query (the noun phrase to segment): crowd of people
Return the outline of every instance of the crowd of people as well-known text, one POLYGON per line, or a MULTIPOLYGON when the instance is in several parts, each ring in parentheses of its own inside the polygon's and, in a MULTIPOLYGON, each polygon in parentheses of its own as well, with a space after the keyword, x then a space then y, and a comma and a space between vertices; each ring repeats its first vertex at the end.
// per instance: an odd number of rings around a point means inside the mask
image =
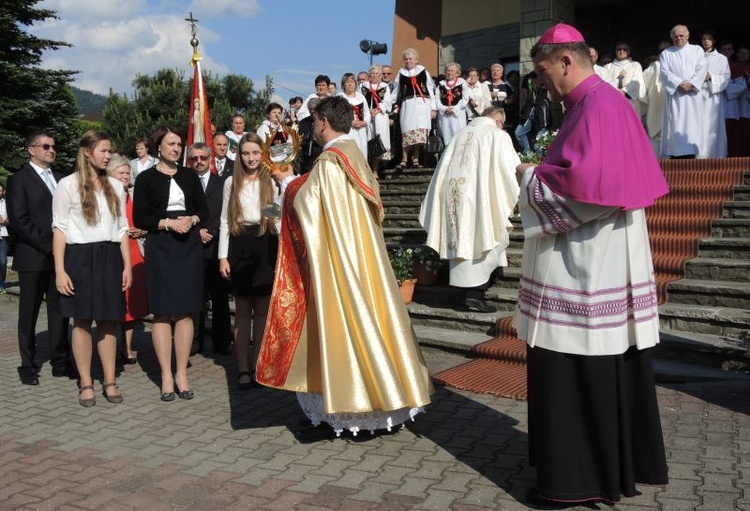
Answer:
POLYGON ((538 468, 539 497, 553 501, 615 500, 635 493, 635 483, 666 484, 667 475, 648 349, 658 342, 658 313, 644 208, 669 191, 655 156, 706 157, 743 154, 750 140, 749 48, 724 43, 717 52, 714 34, 701 34, 702 47, 689 44, 688 28, 678 24, 644 71, 621 41, 609 63, 572 26, 560 24, 547 30, 530 52, 535 69, 521 79, 516 71, 505 76, 502 64, 464 71, 457 62, 446 63, 443 76, 433 79, 414 49, 404 50, 401 70, 373 64, 367 72, 343 74, 338 95, 329 77, 318 75, 312 95, 290 99, 289 109, 270 102, 262 124, 248 133, 242 114, 233 116, 229 131, 214 134, 213 146, 198 141, 185 149, 181 130, 167 125, 136 141, 134 160, 115 152, 108 134, 88 130, 80 140, 74 172, 66 177, 55 169, 55 140, 48 133, 32 133, 25 142, 30 161, 0 191, 0 252, 10 229, 17 235, 14 262, 20 285, 18 332, 21 383, 39 385, 35 321, 46 297, 52 375, 78 379, 78 403, 86 408, 97 404, 91 367, 94 343, 103 369, 101 396, 112 404, 124 402, 116 377, 118 351, 122 364, 138 363, 132 341, 134 321, 153 316, 152 341, 160 368, 160 401, 191 400, 195 394, 188 380, 189 356, 205 347, 207 301, 211 303, 211 337, 214 353, 236 356, 236 389, 246 392, 261 385, 296 392, 305 416, 298 433, 311 439, 396 427, 423 411, 433 393, 429 376, 389 261, 382 232, 383 210, 377 180, 384 161, 393 161, 397 168, 420 168, 429 139, 437 132, 445 148, 419 215, 431 246, 450 263, 450 284, 467 290, 465 306, 483 313, 495 310, 483 300, 494 271, 506 265, 510 214, 518 204, 525 236, 523 268, 515 323, 519 338, 528 343, 531 461, 538 468), (521 164, 518 154, 532 149, 535 135, 552 129, 552 106, 561 101, 566 115, 542 165, 521 164), (264 164, 264 148, 286 143, 294 130, 301 139, 298 167, 264 164), (582 458, 589 467, 613 467, 611 472, 571 469, 574 458, 582 458), (233 329, 230 318, 230 295, 237 309, 233 329), (118 323, 123 334, 119 351, 115 337, 118 323))

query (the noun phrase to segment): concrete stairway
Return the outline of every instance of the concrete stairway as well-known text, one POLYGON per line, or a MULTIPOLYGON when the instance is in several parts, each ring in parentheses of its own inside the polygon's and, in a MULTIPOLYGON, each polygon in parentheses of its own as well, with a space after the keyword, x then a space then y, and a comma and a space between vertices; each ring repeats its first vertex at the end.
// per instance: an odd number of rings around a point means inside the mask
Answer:
MULTIPOLYGON (((724 218, 713 221, 711 237, 700 241, 699 256, 687 262, 684 279, 668 284, 668 301, 660 307, 661 343, 656 351, 657 356, 668 360, 750 371, 750 168, 742 185, 735 187, 734 200, 724 204, 724 218)), ((511 243, 508 251, 509 267, 505 269, 503 277, 487 293, 488 301, 498 307, 499 313, 483 314, 467 311, 461 305, 463 292, 445 285, 417 286, 413 303, 409 305, 409 311, 421 342, 450 349, 469 351, 472 346, 491 338, 497 317, 511 314, 516 304, 523 240, 519 218, 511 219, 518 228, 511 233, 511 243)), ((427 238, 418 221, 419 208, 430 181, 432 169, 407 170, 399 174, 389 173, 379 182, 385 210, 384 234, 388 244, 419 245, 427 238)))

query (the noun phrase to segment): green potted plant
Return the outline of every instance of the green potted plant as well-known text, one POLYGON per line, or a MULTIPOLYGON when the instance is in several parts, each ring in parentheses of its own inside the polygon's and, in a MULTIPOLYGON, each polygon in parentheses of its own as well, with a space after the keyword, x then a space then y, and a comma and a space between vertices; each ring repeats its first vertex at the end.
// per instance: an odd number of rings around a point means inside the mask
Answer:
POLYGON ((422 246, 414 249, 412 254, 413 260, 413 274, 416 279, 418 284, 423 285, 432 285, 436 283, 439 270, 441 266, 441 260, 439 254, 434 250, 427 246, 422 246))
POLYGON ((402 296, 406 304, 411 302, 416 281, 413 274, 413 249, 401 247, 393 248, 388 250, 389 259, 397 281, 401 289, 402 296))

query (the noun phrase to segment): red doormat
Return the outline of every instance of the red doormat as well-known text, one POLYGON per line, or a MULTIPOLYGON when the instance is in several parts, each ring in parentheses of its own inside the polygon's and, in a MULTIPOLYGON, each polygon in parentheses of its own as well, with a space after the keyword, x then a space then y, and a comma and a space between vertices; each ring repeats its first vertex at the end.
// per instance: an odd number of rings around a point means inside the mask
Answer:
MULTIPOLYGON (((662 198, 646 212, 655 270, 659 304, 665 303, 668 283, 683 278, 685 262, 697 256, 699 241, 711 235, 711 220, 723 217, 723 202, 732 200, 734 186, 743 183, 745 172, 750 171, 750 158, 728 158, 722 159, 687 160, 662 160, 660 163, 670 186, 670 194, 662 198)), ((474 360, 436 374, 432 377, 436 383, 474 392, 523 400, 527 399, 526 378, 526 344, 516 337, 511 315, 497 320, 497 337, 474 347, 471 353, 474 360)))

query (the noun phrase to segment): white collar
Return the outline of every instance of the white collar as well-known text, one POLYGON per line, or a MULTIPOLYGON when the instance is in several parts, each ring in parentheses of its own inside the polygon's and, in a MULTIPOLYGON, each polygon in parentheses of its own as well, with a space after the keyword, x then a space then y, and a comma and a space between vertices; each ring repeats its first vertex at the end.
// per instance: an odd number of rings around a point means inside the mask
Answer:
POLYGON ((343 139, 347 139, 351 138, 347 134, 343 134, 339 136, 330 141, 324 145, 323 150, 325 150, 335 143, 343 139))

